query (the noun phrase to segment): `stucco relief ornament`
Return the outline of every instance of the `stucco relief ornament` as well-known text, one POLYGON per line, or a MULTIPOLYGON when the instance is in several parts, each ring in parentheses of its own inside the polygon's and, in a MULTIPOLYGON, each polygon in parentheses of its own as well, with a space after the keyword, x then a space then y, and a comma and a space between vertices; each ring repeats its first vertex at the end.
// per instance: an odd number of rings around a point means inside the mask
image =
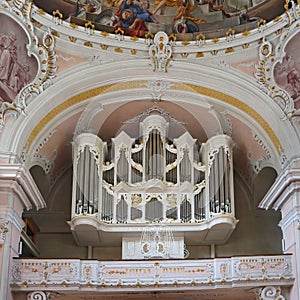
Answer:
POLYGON ((1 74, 0 79, 0 87, 2 90, 0 98, 0 128, 4 126, 6 117, 10 115, 17 117, 22 113, 26 116, 25 110, 29 102, 38 95, 50 85, 56 69, 55 65, 54 42, 54 38, 50 32, 45 32, 42 38, 37 37, 31 16, 32 12, 30 1, 15 0, 7 3, 3 7, 7 13, 0 13, 0 23, 4 25, 4 29, 0 41, 1 47, 7 49, 4 56, 2 52, 0 63, 1 74), (4 70, 10 70, 9 72, 4 70))
POLYGON ((285 300, 285 297, 281 295, 281 289, 278 285, 278 287, 271 286, 267 286, 267 287, 262 288, 258 290, 258 296, 260 300, 285 300))
POLYGON ((159 31, 155 34, 154 38, 153 43, 149 48, 149 56, 153 67, 153 71, 156 72, 156 71, 167 72, 167 69, 169 64, 171 60, 172 52, 172 48, 169 42, 169 40, 168 35, 164 32, 159 31))
POLYGON ((148 81, 148 87, 151 91, 152 100, 155 102, 161 101, 162 95, 163 97, 164 92, 169 91, 172 86, 172 85, 169 81, 159 80, 148 81))
POLYGON ((59 293, 47 292, 39 291, 35 291, 30 293, 27 295, 27 300, 50 300, 56 298, 56 297, 58 294, 59 293))
MULTIPOLYGON (((264 39, 259 49, 259 61, 256 66, 255 76, 262 90, 269 96, 273 98, 273 99, 284 112, 289 119, 298 118, 300 114, 298 110, 295 109, 293 98, 293 92, 291 93, 292 84, 289 84, 284 88, 278 85, 275 72, 277 67, 281 78, 283 77, 285 72, 289 71, 284 69, 289 66, 286 62, 290 56, 285 51, 287 45, 294 35, 297 30, 299 25, 297 21, 300 17, 300 6, 296 0, 286 0, 285 8, 287 13, 281 16, 281 21, 288 25, 282 31, 280 37, 280 41, 276 43, 276 47, 264 39)), ((286 79, 289 83, 289 78, 286 79)))
POLYGON ((3 245, 6 239, 6 236, 8 232, 8 221, 1 223, 0 226, 0 246, 3 245))

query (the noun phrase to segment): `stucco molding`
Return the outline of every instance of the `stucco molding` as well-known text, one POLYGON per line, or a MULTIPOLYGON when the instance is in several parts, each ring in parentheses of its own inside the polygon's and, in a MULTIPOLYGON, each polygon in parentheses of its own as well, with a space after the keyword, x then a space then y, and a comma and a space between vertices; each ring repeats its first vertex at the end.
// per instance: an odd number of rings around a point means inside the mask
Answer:
MULTIPOLYGON (((28 115, 22 124, 30 130, 25 124, 31 121, 30 116, 34 116, 36 121, 42 121, 48 127, 46 120, 40 120, 46 115, 55 117, 54 109, 56 112, 60 108, 64 113, 63 119, 67 117, 66 111, 71 107, 74 114, 74 107, 78 111, 79 105, 83 105, 88 100, 94 98, 99 104, 105 104, 104 100, 117 102, 125 102, 123 101, 137 98, 133 95, 129 96, 136 90, 142 98, 152 99, 150 90, 147 95, 143 90, 148 88, 145 85, 145 79, 140 87, 137 85, 141 80, 141 76, 146 79, 146 83, 150 79, 156 79, 156 76, 149 77, 149 73, 144 70, 141 72, 140 66, 143 70, 143 62, 128 61, 124 67, 124 71, 127 79, 130 75, 134 76, 130 82, 124 82, 125 78, 119 78, 117 82, 106 85, 106 78, 115 78, 115 72, 123 67, 123 63, 114 63, 110 66, 105 66, 99 74, 99 68, 95 67, 79 73, 73 72, 73 74, 56 83, 51 90, 49 89, 43 93, 43 107, 41 107, 41 102, 28 106, 28 115), (81 86, 95 87, 88 91, 82 91, 81 86), (72 100, 71 106, 67 105, 66 98, 72 100), (100 81, 104 86, 99 86, 100 81), (45 104, 49 102, 49 106, 45 104)), ((207 107, 207 96, 213 105, 221 100, 226 107, 232 109, 232 106, 225 94, 223 96, 222 90, 227 91, 230 84, 231 97, 238 97, 238 99, 259 99, 262 97, 262 91, 258 92, 255 87, 251 86, 251 82, 244 82, 234 76, 228 78, 228 73, 225 77, 226 72, 203 66, 202 73, 201 82, 196 82, 195 75, 199 81, 199 70, 197 66, 177 62, 178 66, 173 71, 168 72, 169 81, 175 84, 177 87, 165 92, 163 97, 174 101, 174 96, 187 94, 185 98, 181 97, 180 101, 195 103, 200 106, 205 101, 207 107), (219 93, 214 92, 215 81, 214 76, 219 78, 219 93), (202 102, 191 96, 193 94, 201 97, 202 102), (178 84, 178 80, 182 80, 184 77, 189 83, 185 82, 178 84), (217 99, 222 93, 222 99, 217 99), (209 95, 205 96, 205 90, 209 95), (224 72, 224 79, 222 75, 224 72)), ((271 111, 269 107, 262 108, 266 105, 270 104, 268 98, 266 102, 262 101, 247 101, 247 106, 257 112, 259 111, 268 112, 264 119, 277 119, 284 116, 276 116, 276 109, 271 111)), ((248 116, 249 120, 245 122, 255 131, 257 130, 248 116)), ((247 118, 247 111, 243 111, 239 118, 247 118)), ((20 142, 29 135, 24 132, 19 140, 20 142)), ((239 108, 234 109, 238 115, 239 108)), ((260 136, 265 136, 265 134, 260 133, 260 136)), ((239 104, 244 105, 243 100, 239 104)), ((38 133, 37 129, 31 129, 38 133)), ((20 134, 18 129, 16 135, 20 134)))
POLYGON ((286 15, 290 16, 291 22, 290 26, 282 29, 279 38, 279 40, 273 43, 267 40, 264 40, 259 49, 259 56, 260 60, 256 66, 256 70, 255 75, 259 84, 264 92, 272 98, 283 111, 288 119, 292 120, 296 118, 297 120, 300 116, 300 110, 295 109, 294 101, 287 91, 277 85, 274 76, 274 69, 277 64, 282 62, 286 54, 285 50, 288 43, 296 34, 300 34, 299 26, 300 10, 299 4, 294 10, 296 14, 297 18, 291 18, 291 12, 286 15))

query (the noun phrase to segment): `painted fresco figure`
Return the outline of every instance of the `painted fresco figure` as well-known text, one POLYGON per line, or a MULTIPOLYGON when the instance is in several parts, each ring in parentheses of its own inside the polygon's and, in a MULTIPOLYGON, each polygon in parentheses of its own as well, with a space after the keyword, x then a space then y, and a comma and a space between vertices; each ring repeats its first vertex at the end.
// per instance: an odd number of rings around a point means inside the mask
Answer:
POLYGON ((145 32, 149 30, 147 28, 144 22, 154 22, 155 20, 147 10, 142 4, 142 3, 137 1, 131 0, 125 0, 122 4, 119 12, 121 25, 124 30, 125 28, 125 34, 140 36, 144 36, 145 32))
POLYGON ((9 78, 11 69, 13 68, 14 61, 16 58, 14 54, 14 49, 13 49, 16 38, 14 34, 12 34, 8 36, 4 34, 1 37, 1 43, 0 64, 0 80, 4 82, 4 83, 8 83, 9 78))

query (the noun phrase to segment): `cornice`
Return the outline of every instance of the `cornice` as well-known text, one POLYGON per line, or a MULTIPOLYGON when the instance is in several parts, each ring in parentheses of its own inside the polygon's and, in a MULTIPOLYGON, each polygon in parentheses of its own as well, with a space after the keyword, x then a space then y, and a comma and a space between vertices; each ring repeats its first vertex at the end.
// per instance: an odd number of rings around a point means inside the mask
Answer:
MULTIPOLYGON (((61 46, 69 44, 74 51, 77 46, 79 51, 83 51, 79 49, 85 48, 87 54, 91 50, 102 51, 109 51, 110 54, 122 54, 143 57, 148 57, 148 45, 150 41, 144 38, 139 38, 127 36, 122 36, 112 33, 103 32, 95 30, 91 31, 87 31, 85 27, 76 25, 62 20, 58 23, 52 16, 42 11, 33 4, 31 18, 35 21, 35 25, 39 31, 43 32, 48 29, 52 35, 56 37, 57 41, 61 46)), ((212 57, 222 54, 229 54, 236 51, 242 51, 248 49, 252 45, 256 46, 261 43, 261 39, 272 39, 280 34, 282 29, 289 25, 295 19, 295 15, 287 11, 286 13, 267 23, 262 23, 258 22, 257 28, 239 34, 229 35, 223 37, 201 41, 200 40, 188 41, 178 41, 172 42, 173 50, 173 56, 180 58, 187 58, 186 53, 189 57, 198 58, 209 56, 212 57)))

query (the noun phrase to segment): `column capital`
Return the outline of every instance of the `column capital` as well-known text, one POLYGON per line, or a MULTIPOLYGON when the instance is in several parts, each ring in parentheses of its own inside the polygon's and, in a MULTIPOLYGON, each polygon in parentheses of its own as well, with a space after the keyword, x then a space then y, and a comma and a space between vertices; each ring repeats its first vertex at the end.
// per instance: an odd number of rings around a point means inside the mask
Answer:
POLYGON ((33 208, 38 210, 47 206, 43 198, 30 173, 24 165, 18 164, 0 164, 0 187, 2 192, 13 193, 21 202, 24 208, 28 210, 33 208))

